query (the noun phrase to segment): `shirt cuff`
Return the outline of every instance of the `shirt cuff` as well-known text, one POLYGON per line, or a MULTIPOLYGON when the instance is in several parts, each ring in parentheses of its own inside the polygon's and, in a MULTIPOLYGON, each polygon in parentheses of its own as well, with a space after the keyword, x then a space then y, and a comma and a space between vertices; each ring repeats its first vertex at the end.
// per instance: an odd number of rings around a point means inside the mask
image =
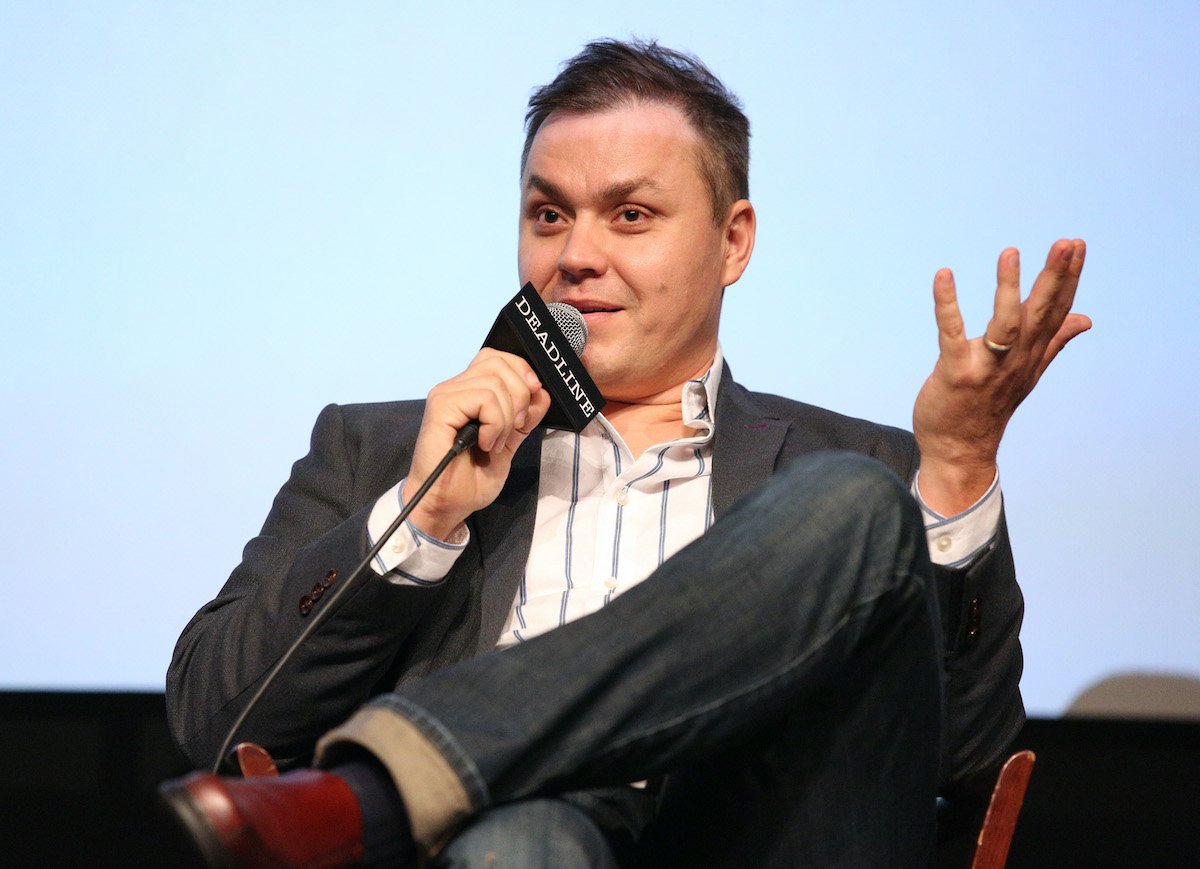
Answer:
POLYGON ((927 506, 919 492, 919 471, 912 484, 912 492, 920 508, 925 525, 931 561, 935 564, 954 569, 968 565, 993 544, 998 532, 1003 500, 997 472, 988 490, 978 501, 962 512, 950 517, 942 516, 927 506))
MULTIPOLYGON (((466 546, 470 535, 465 525, 459 528, 450 542, 442 541, 423 532, 406 519, 372 561, 372 568, 377 574, 398 585, 436 585, 442 581, 466 546)), ((368 546, 373 547, 404 508, 403 493, 403 479, 378 499, 372 509, 367 522, 368 546)))

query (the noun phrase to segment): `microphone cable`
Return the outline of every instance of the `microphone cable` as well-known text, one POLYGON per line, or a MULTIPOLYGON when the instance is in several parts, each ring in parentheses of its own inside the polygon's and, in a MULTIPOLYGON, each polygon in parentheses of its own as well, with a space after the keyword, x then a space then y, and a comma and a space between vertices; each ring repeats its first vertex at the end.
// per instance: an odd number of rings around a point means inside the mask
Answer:
POLYGON ((212 770, 214 774, 219 774, 226 759, 234 738, 246 719, 278 675, 306 639, 321 625, 340 599, 370 564, 420 501, 439 478, 451 461, 477 444, 480 427, 480 421, 472 420, 458 430, 453 444, 439 463, 363 559, 334 593, 327 599, 326 603, 293 642, 268 673, 261 684, 232 725, 218 751, 212 770))

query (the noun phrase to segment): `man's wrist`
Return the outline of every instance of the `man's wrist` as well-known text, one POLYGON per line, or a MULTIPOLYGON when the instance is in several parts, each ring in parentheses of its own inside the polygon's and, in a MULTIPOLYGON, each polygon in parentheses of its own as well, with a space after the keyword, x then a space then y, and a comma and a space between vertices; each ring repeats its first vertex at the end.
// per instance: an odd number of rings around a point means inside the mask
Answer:
MULTIPOLYGON (((436 504, 430 504, 429 492, 414 508, 406 520, 428 537, 448 543, 454 543, 462 537, 465 530, 464 524, 466 517, 438 510, 436 504)), ((413 486, 406 479, 402 493, 403 503, 410 503, 410 498, 420 486, 413 486)))
MULTIPOLYGON (((439 582, 448 572, 469 541, 469 532, 465 525, 460 526, 460 533, 447 539, 436 538, 413 523, 410 516, 386 542, 374 560, 373 567, 376 573, 400 584, 430 585, 439 582)), ((404 500, 401 494, 403 480, 381 496, 374 505, 368 518, 367 529, 368 545, 373 546, 386 532, 404 508, 404 500)))
POLYGON ((935 457, 927 458, 923 454, 920 467, 920 490, 923 501, 932 510, 943 516, 954 516, 968 509, 988 492, 997 476, 997 467, 994 457, 987 459, 967 459, 950 462, 935 457))

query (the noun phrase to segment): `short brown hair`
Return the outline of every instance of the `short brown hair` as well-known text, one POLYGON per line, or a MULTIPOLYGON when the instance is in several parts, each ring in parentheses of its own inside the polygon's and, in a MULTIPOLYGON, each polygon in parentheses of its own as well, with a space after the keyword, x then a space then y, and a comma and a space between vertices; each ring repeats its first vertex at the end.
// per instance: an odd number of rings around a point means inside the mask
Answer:
POLYGON ((732 202, 749 196, 749 122, 737 97, 693 55, 658 46, 657 42, 606 40, 590 41, 580 53, 566 62, 562 70, 549 85, 536 89, 530 99, 526 116, 526 135, 521 161, 523 173, 537 131, 552 112, 594 113, 639 100, 661 102, 681 109, 701 138, 700 169, 709 190, 715 222, 719 224, 732 202))

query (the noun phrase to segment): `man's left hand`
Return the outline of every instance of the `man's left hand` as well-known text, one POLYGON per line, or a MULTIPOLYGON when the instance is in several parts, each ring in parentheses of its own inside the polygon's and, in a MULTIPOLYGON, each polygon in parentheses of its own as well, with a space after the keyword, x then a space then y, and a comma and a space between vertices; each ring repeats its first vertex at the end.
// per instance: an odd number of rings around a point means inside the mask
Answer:
POLYGON ((1018 251, 1012 247, 1002 252, 998 260, 994 313, 983 336, 968 340, 957 301, 954 277, 949 269, 940 269, 935 276, 933 289, 941 355, 918 395, 913 411, 913 428, 921 454, 920 489, 925 504, 942 515, 954 515, 973 505, 988 489, 994 478, 999 444, 1009 419, 1059 352, 1071 339, 1092 327, 1089 317, 1070 311, 1087 251, 1082 239, 1056 241, 1025 302, 1021 300, 1018 251))

